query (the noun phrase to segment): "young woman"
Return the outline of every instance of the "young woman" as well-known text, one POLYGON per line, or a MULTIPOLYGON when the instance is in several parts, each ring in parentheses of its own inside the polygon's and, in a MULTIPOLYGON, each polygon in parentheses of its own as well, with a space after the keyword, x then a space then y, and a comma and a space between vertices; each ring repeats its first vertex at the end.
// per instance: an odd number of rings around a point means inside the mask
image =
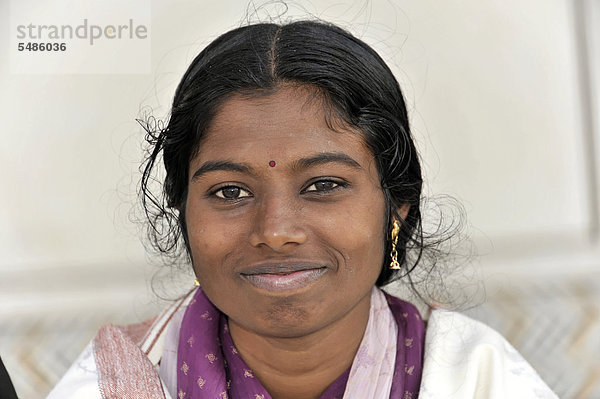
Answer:
POLYGON ((155 244, 166 253, 184 247, 200 286, 155 319, 133 327, 105 326, 51 394, 50 398, 274 398, 278 399, 389 398, 555 398, 537 375, 503 338, 487 327, 456 313, 434 310, 426 324, 414 305, 383 293, 379 288, 411 272, 424 249, 420 207, 422 181, 419 159, 412 140, 403 95, 391 71, 373 49, 344 30, 326 23, 303 21, 283 25, 258 24, 235 29, 219 37, 195 58, 177 88, 167 128, 151 134, 153 147, 141 186, 155 244), (147 184, 161 152, 165 166, 164 199, 152 195, 147 184))

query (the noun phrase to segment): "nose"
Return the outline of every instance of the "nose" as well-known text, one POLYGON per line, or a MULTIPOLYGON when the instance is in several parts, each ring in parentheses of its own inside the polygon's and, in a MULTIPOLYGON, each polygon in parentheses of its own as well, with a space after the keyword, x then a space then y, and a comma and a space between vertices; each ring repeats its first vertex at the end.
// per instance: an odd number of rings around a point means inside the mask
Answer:
POLYGON ((259 247, 267 247, 276 252, 281 252, 306 242, 307 237, 306 232, 302 225, 302 221, 297 207, 294 206, 293 201, 287 200, 283 198, 270 198, 264 200, 257 206, 249 239, 252 246, 259 247))

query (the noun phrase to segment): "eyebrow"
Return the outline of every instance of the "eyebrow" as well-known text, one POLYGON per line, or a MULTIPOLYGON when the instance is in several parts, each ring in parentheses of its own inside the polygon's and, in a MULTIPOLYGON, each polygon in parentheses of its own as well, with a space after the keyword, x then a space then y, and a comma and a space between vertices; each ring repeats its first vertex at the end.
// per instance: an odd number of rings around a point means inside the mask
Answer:
MULTIPOLYGON (((320 165, 331 163, 340 163, 353 168, 362 168, 359 163, 349 156, 343 153, 331 152, 326 152, 310 157, 299 159, 292 164, 292 170, 301 170, 320 165)), ((254 169, 247 164, 228 161, 208 161, 199 167, 194 173, 192 177, 192 181, 210 172, 219 171, 229 171, 243 173, 254 174, 254 169)))
POLYGON ((230 171, 244 173, 252 173, 252 168, 245 164, 237 163, 229 161, 208 161, 195 171, 192 177, 192 181, 196 179, 207 173, 217 171, 230 171))
POLYGON ((311 167, 325 164, 330 163, 340 163, 353 168, 361 168, 361 165, 351 157, 343 153, 333 152, 326 152, 310 157, 301 159, 293 163, 292 169, 297 170, 306 169, 311 167))

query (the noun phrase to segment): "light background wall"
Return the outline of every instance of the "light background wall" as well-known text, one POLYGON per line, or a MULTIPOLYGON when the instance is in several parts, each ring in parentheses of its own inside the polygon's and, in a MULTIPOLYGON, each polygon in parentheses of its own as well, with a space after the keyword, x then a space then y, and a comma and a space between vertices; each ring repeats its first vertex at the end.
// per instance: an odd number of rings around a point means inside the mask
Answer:
MULTIPOLYGON (((529 285, 545 281, 537 294, 584 281, 589 282, 600 275, 598 184, 600 149, 598 130, 600 49, 600 6, 598 1, 543 0, 359 1, 297 1, 289 1, 286 17, 311 15, 340 24, 375 47, 391 66, 405 91, 417 144, 423 156, 427 184, 425 195, 451 194, 460 200, 468 212, 468 231, 480 256, 476 262, 492 296, 519 282, 523 288, 519 295, 527 295, 529 285)), ((129 220, 140 215, 134 208, 143 133, 134 119, 150 109, 156 117, 165 118, 177 83, 194 56, 217 35, 246 21, 247 1, 227 0, 218 2, 153 0, 146 5, 151 11, 151 74, 17 74, 9 70, 7 29, 0 30, 0 172, 2 184, 0 203, 0 352, 25 397, 36 397, 34 386, 50 387, 66 366, 50 373, 53 363, 68 364, 97 328, 105 320, 135 321, 164 304, 147 288, 159 262, 148 257, 139 240, 139 226, 129 220), (51 359, 30 341, 51 345, 61 338, 61 330, 68 322, 74 332, 66 349, 51 359)), ((562 294, 574 308, 598 309, 598 292, 593 286, 578 300, 568 289, 562 294)), ((1 25, 7 25, 11 5, 6 1, 0 2, 1 25)), ((258 11, 259 18, 277 14, 282 5, 273 4, 258 11)), ((116 16, 123 12, 117 7, 101 11, 116 16)), ((569 397, 584 397, 580 391, 562 391, 569 397)), ((528 311, 536 313, 540 308, 527 304, 528 311)), ((521 311, 513 309, 505 319, 521 311)))

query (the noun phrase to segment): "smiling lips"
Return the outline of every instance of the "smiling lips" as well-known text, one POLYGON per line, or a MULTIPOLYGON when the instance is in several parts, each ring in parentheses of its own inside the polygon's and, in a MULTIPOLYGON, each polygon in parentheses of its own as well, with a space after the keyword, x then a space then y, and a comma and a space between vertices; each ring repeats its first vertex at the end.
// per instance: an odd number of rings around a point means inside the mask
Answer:
POLYGON ((302 263, 284 264, 274 264, 264 264, 254 267, 249 268, 240 273, 243 278, 251 284, 259 288, 267 290, 277 291, 297 289, 306 286, 320 277, 326 272, 327 268, 323 265, 302 263))

